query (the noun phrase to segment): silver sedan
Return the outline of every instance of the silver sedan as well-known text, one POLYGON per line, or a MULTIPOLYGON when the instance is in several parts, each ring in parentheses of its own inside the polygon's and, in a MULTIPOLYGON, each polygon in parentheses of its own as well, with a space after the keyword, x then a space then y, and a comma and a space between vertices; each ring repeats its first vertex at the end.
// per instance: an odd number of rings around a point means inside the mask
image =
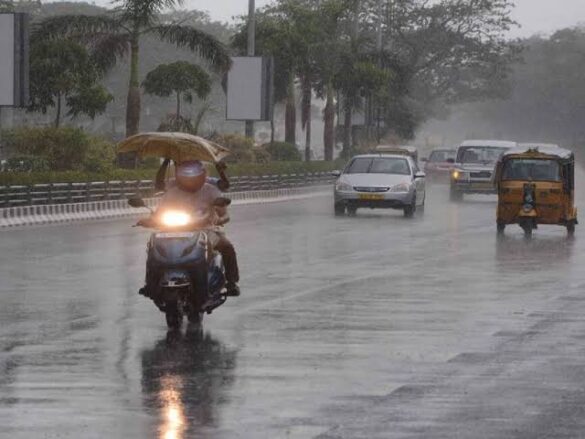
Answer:
POLYGON ((412 217, 418 208, 424 207, 425 197, 425 174, 419 170, 418 166, 412 158, 404 155, 375 154, 359 155, 352 158, 343 172, 339 171, 333 172, 338 178, 335 184, 334 195, 334 210, 336 215, 344 215, 346 211, 351 215, 355 214, 358 208, 390 208, 403 210, 406 217, 412 217))

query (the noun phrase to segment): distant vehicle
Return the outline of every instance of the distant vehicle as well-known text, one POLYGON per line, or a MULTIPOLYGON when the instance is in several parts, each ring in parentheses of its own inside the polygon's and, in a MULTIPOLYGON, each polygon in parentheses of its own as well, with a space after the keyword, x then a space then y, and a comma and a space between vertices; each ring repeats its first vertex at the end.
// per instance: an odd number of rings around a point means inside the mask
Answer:
POLYGON ((349 162, 343 172, 334 170, 333 174, 338 177, 334 191, 334 211, 336 216, 345 215, 346 209, 348 214, 354 215, 358 208, 387 208, 403 210, 405 217, 412 217, 418 208, 424 208, 425 198, 425 175, 418 167, 417 163, 410 155, 392 154, 367 154, 353 157, 349 162))
POLYGON ((431 152, 427 160, 426 158, 421 161, 425 162, 424 170, 428 181, 441 181, 448 182, 452 170, 454 166, 456 155, 456 149, 436 149, 431 152))
POLYGON ((464 194, 495 194, 496 190, 494 185, 493 178, 494 169, 497 161, 504 152, 517 146, 517 142, 490 140, 469 140, 462 143, 457 150, 455 165, 451 171, 450 188, 450 199, 453 201, 461 201, 464 194))
POLYGON ((418 151, 416 147, 405 145, 378 145, 375 149, 375 153, 381 153, 403 155, 408 155, 413 158, 414 161, 418 163, 418 151))
POLYGON ((552 224, 565 226, 570 236, 574 233, 577 222, 577 210, 574 204, 575 198, 575 166, 573 153, 554 145, 521 144, 516 148, 511 149, 503 154, 497 165, 495 179, 498 195, 497 224, 498 232, 502 234, 507 224, 519 224, 526 236, 530 237, 539 224, 552 224))

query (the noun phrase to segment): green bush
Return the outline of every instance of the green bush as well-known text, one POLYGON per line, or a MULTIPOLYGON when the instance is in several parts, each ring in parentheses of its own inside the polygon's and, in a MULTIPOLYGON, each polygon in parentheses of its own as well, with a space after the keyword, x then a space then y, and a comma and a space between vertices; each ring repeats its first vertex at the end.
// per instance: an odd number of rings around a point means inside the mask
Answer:
POLYGON ((242 135, 238 134, 224 134, 215 136, 211 139, 217 143, 230 149, 231 155, 226 160, 227 163, 248 163, 256 161, 256 155, 254 152, 255 147, 253 140, 242 135))
POLYGON ((272 143, 267 143, 262 146, 270 155, 272 161, 298 161, 302 160, 302 156, 296 147, 296 146, 289 143, 283 142, 276 142, 272 143))
POLYGON ((65 127, 58 128, 52 127, 22 127, 2 131, 2 143, 11 156, 31 156, 46 161, 49 168, 54 171, 76 171, 103 172, 112 168, 115 156, 113 146, 105 140, 91 136, 79 128, 65 127))
MULTIPOLYGON (((134 170, 122 169, 114 169, 107 172, 96 173, 92 172, 76 171, 52 172, 0 172, 0 186, 9 185, 28 185, 44 183, 58 183, 124 180, 128 181, 139 180, 154 180, 156 173, 156 169, 138 169, 134 170)), ((228 164, 227 174, 231 177, 242 176, 297 174, 319 172, 326 172, 343 167, 343 163, 335 162, 315 161, 311 162, 280 162, 228 164)), ((210 166, 210 174, 215 175, 215 170, 210 166)))
POLYGON ((9 172, 45 172, 49 170, 49 164, 45 159, 37 157, 26 155, 21 156, 14 156, 10 157, 2 167, 2 171, 9 172))
POLYGON ((114 145, 101 139, 93 139, 88 146, 83 161, 83 169, 88 172, 103 173, 113 170, 116 157, 116 150, 114 145))

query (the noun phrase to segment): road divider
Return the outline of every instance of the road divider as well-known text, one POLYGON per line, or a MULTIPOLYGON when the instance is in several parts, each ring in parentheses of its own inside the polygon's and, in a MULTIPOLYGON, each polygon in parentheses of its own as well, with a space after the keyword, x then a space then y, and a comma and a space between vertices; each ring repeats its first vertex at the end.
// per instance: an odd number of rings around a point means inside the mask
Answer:
MULTIPOLYGON (((0 208, 0 228, 72 222, 102 219, 128 217, 145 216, 145 210, 130 207, 125 199, 113 200, 71 203, 23 206, 0 208)), ((260 204, 286 201, 309 198, 331 194, 331 185, 317 185, 304 187, 271 189, 228 193, 227 196, 233 200, 232 205, 260 204)), ((148 206, 154 208, 158 202, 159 198, 149 198, 145 200, 148 206)))

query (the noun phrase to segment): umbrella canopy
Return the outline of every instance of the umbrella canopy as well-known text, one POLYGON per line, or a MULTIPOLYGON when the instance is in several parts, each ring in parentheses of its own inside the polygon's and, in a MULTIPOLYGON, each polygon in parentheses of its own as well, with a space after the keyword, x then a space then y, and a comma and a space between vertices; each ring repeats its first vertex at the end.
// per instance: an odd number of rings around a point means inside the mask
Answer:
POLYGON ((141 158, 149 156, 160 157, 170 159, 178 163, 190 160, 196 160, 217 163, 230 154, 229 149, 201 137, 179 132, 150 132, 134 135, 121 142, 118 146, 118 153, 128 153, 133 152, 138 154, 141 158))

